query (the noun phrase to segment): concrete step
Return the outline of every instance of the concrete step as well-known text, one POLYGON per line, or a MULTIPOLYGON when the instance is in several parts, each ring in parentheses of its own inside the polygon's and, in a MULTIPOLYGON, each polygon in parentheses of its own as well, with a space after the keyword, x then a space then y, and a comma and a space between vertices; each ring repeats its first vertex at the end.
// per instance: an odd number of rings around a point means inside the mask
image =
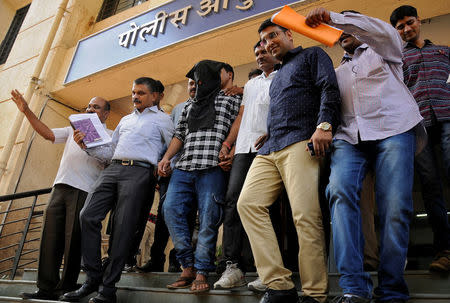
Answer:
MULTIPOLYGON (((417 293, 434 294, 450 294, 450 276, 437 273, 432 273, 428 271, 406 271, 405 278, 411 292, 417 293)), ((169 273, 165 272, 157 273, 127 273, 123 272, 121 279, 117 285, 125 287, 129 286, 138 287, 164 288, 178 278, 179 273, 169 273)), ((329 273, 329 288, 330 292, 340 293, 340 288, 338 284, 339 277, 337 273, 329 273)), ((22 280, 36 281, 37 276, 37 271, 34 269, 25 269, 22 280)), ((212 288, 212 286, 220 277, 214 273, 207 278, 212 288)), ((257 273, 246 273, 246 281, 251 282, 257 278, 257 273)), ((300 281, 298 273, 293 273, 293 280, 299 290, 300 288, 300 281)), ((85 272, 80 272, 79 283, 85 282, 85 272)), ((371 274, 374 285, 377 285, 377 273, 373 272, 371 274)), ((246 286, 234 289, 240 291, 246 291, 246 286)))
MULTIPOLYGON (((118 289, 118 302, 163 302, 186 303, 194 302, 211 303, 258 303, 261 297, 249 291, 244 287, 237 288, 230 290, 212 290, 207 293, 201 294, 191 294, 188 289, 176 290, 167 290, 166 285, 176 280, 179 274, 177 273, 126 273, 124 272, 120 281, 117 285, 118 289)), ((450 302, 450 276, 437 274, 426 271, 409 271, 405 273, 405 278, 409 286, 412 299, 409 303, 423 303, 428 302, 433 303, 450 302)), ((37 275, 37 271, 33 269, 26 269, 21 280, 9 281, 11 280, 0 280, 0 298, 0 302, 17 302, 17 300, 26 301, 19 298, 21 292, 32 292, 36 290, 35 281, 37 275)), ((338 274, 329 273, 330 295, 332 297, 342 294, 338 284, 338 274)), ((208 279, 212 288, 213 283, 219 279, 218 275, 212 273, 208 279)), ((245 276, 248 282, 257 278, 256 273, 249 273, 245 276)), ((294 273, 293 278, 299 290, 300 286, 298 273, 294 273)), ((85 273, 81 272, 79 282, 82 283, 85 279, 85 273)), ((375 286, 377 279, 377 273, 371 273, 375 286)), ((28 300, 28 302, 42 302, 37 300, 28 300)), ((89 300, 86 298, 82 303, 89 300)))
MULTIPOLYGON (((260 296, 246 290, 241 289, 225 290, 212 290, 207 293, 199 294, 193 294, 187 289, 171 291, 165 288, 130 286, 119 286, 117 294, 118 298, 118 303, 157 302, 189 303, 191 302, 214 303, 256 303, 260 300, 260 296)), ((31 300, 23 300, 19 298, 21 292, 32 292, 36 290, 35 281, 13 280, 0 280, 0 302, 37 302, 51 302, 53 301, 31 300)), ((412 300, 408 301, 411 303, 423 303, 428 302, 433 303, 450 302, 450 293, 411 293, 412 300)), ((329 296, 333 297, 341 293, 332 291, 329 296)), ((82 303, 88 302, 88 298, 85 298, 82 303)), ((126 278, 129 274, 124 275, 126 278)))

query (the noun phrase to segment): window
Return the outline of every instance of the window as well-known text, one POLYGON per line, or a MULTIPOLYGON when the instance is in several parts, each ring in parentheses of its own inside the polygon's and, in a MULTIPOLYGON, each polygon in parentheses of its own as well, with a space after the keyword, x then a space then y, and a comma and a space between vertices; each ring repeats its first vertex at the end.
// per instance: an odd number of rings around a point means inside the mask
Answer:
POLYGON ((100 21, 125 10, 134 6, 136 6, 142 3, 148 1, 146 0, 104 0, 104 1, 97 19, 97 21, 100 21))
POLYGON ((0 64, 4 64, 8 57, 16 38, 25 17, 30 6, 30 4, 16 11, 14 18, 6 35, 0 46, 0 64))

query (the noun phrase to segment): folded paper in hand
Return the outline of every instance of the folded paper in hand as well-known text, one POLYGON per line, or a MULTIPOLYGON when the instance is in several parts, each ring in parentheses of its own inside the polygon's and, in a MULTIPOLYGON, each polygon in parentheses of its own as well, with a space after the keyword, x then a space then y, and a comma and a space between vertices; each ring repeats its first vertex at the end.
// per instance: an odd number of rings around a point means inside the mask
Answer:
POLYGON ((93 147, 106 144, 111 142, 111 138, 105 129, 98 117, 94 112, 90 114, 78 114, 70 115, 69 118, 71 124, 74 129, 79 130, 85 134, 85 138, 83 140, 87 148, 93 147))
POLYGON ((305 22, 306 18, 295 11, 291 8, 289 6, 285 5, 281 11, 273 15, 271 19, 273 23, 284 27, 294 31, 317 41, 330 47, 331 47, 337 42, 343 31, 341 30, 323 23, 318 26, 314 28, 309 26, 305 22))

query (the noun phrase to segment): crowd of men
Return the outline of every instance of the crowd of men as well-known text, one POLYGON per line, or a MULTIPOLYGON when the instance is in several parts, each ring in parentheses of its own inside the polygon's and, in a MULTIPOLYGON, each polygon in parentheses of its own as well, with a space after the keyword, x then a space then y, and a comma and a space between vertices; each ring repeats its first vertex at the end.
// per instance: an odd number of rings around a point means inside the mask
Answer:
MULTIPOLYGON (((419 174, 425 208, 433 231, 436 256, 430 266, 431 270, 450 271, 450 231, 435 146, 441 146, 446 173, 450 177, 450 124, 449 47, 436 45, 420 36, 420 19, 415 8, 407 5, 395 9, 390 18, 391 25, 355 11, 331 12, 323 8, 312 9, 305 22, 313 28, 324 22, 344 31, 338 42, 346 53, 336 70, 329 56, 319 47, 294 47, 292 31, 266 20, 258 28, 259 38, 253 48, 259 72, 252 71, 243 89, 233 85, 234 71, 228 64, 211 60, 201 60, 187 74, 189 99, 174 109, 172 119, 159 107, 164 95, 164 87, 160 81, 145 76, 134 80, 132 90, 133 112, 122 118, 112 135, 111 143, 87 149, 83 141, 85 134, 71 128, 50 129, 33 114, 18 91, 12 91, 12 98, 37 132, 49 141, 66 145, 44 220, 36 292, 22 294, 25 298, 60 300, 75 302, 95 292, 89 303, 116 302, 116 286, 126 262, 137 250, 158 183, 161 196, 150 262, 141 267, 141 271, 162 271, 165 259, 164 251, 170 234, 174 245, 173 270, 182 269, 178 279, 166 287, 170 289, 188 288, 195 293, 209 291, 208 274, 216 270, 215 257, 219 225, 223 224, 223 266, 220 279, 214 283, 214 289, 227 289, 246 285, 245 272, 256 266, 259 278, 248 285, 250 289, 264 292, 261 303, 324 302, 328 300, 327 240, 327 220, 319 201, 324 159, 330 158, 330 173, 324 195, 329 203, 335 259, 343 295, 334 302, 352 303, 377 302, 401 303, 410 299, 404 276, 409 238, 409 226, 413 209, 412 191, 414 170, 419 174), (298 238, 298 265, 303 295, 299 297, 289 270, 284 265, 269 208, 278 199, 285 188, 298 238), (378 285, 374 290, 372 280, 364 265, 364 238, 360 205, 362 185, 369 169, 375 177, 374 191, 379 221, 378 285), (112 225, 108 262, 103 264, 100 255, 102 221, 111 210, 112 225), (76 283, 80 267, 80 260, 87 277, 80 288, 76 283), (198 236, 193 241, 193 230, 198 219, 198 236), (59 271, 64 255, 64 268, 60 278, 59 271)), ((88 103, 87 112, 96 113, 103 124, 111 108, 106 100, 97 96, 88 103)))

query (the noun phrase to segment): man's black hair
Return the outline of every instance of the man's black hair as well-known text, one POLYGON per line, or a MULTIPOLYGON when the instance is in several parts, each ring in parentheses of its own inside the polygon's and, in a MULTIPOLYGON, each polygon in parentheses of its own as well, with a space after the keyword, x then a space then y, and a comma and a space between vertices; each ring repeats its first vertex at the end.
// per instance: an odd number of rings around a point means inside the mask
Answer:
POLYGON ((283 32, 286 32, 288 29, 279 25, 276 24, 271 21, 271 19, 265 19, 267 20, 263 21, 258 29, 258 33, 260 33, 266 28, 272 26, 276 26, 280 28, 283 32))
POLYGON ((104 107, 105 111, 110 111, 111 107, 110 102, 106 100, 105 101, 104 99, 105 103, 104 107))
POLYGON ((156 85, 157 87, 155 91, 159 93, 163 93, 165 88, 163 84, 158 80, 155 81, 157 82, 156 85))
POLYGON ((393 27, 395 27, 398 21, 406 17, 418 17, 416 8, 412 6, 408 5, 404 5, 395 9, 392 13, 390 17, 390 22, 393 27))
POLYGON ((249 80, 256 76, 260 75, 264 72, 262 70, 258 69, 253 69, 249 72, 248 77, 249 80))
POLYGON ((222 69, 223 68, 224 68, 226 72, 231 72, 232 74, 232 79, 234 82, 234 72, 233 68, 230 64, 226 63, 223 63, 222 69))
POLYGON ((146 85, 150 92, 156 92, 161 93, 164 91, 164 87, 160 81, 147 77, 141 77, 135 80, 134 79, 134 84, 141 85, 146 85))
POLYGON ((360 12, 353 10, 344 10, 339 13, 342 14, 348 12, 358 14, 362 14, 360 12))
POLYGON ((256 48, 261 46, 261 40, 260 40, 253 46, 253 50, 257 49, 256 48))

